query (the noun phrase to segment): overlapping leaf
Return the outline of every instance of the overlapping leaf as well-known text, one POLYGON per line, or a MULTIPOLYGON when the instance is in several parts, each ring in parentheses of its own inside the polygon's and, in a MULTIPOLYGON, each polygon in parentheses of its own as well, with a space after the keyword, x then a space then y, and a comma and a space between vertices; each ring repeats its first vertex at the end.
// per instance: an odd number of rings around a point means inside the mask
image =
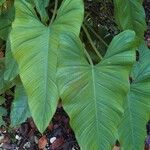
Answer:
POLYGON ((135 59, 135 50, 134 52, 135 45, 134 40, 135 36, 134 32, 130 31, 125 31, 114 38, 109 46, 108 50, 105 56, 101 62, 95 66, 88 64, 88 63, 84 56, 84 49, 82 45, 78 39, 73 37, 71 40, 69 37, 62 37, 62 45, 60 49, 58 65, 58 84, 61 98, 65 109, 69 115, 71 120, 71 125, 75 132, 77 138, 82 150, 108 150, 112 148, 111 145, 116 138, 115 134, 117 126, 121 118, 123 110, 122 104, 125 97, 129 88, 128 76, 132 65, 135 59))
POLYGON ((4 58, 0 58, 0 94, 4 93, 5 91, 15 85, 15 80, 17 79, 15 79, 11 81, 6 81, 4 80, 5 66, 5 62, 4 58))
POLYGON ((58 99, 58 95, 57 88, 55 83, 56 81, 57 59, 57 50, 59 46, 59 35, 63 33, 73 33, 79 35, 81 25, 83 17, 83 11, 84 9, 82 0, 64 0, 57 14, 57 16, 54 22, 51 26, 46 26, 41 23, 36 15, 35 11, 31 4, 24 0, 15 0, 16 13, 16 17, 12 27, 11 37, 11 41, 12 51, 14 56, 18 63, 19 67, 20 76, 27 93, 28 97, 29 106, 34 120, 39 130, 42 132, 44 131, 52 117, 56 109, 58 99))
POLYGON ((120 136, 120 140, 122 147, 123 150, 142 150, 144 147, 144 142, 146 135, 146 124, 149 118, 150 106, 150 60, 149 62, 150 56, 150 50, 144 45, 146 44, 142 44, 142 45, 139 49, 140 58, 138 62, 135 65, 132 71, 132 75, 133 81, 131 84, 130 90, 128 94, 127 99, 125 103, 125 113, 120 126, 119 131, 120 136))
POLYGON ((18 83, 16 87, 15 93, 15 97, 12 104, 11 111, 11 125, 15 126, 20 124, 24 122, 24 120, 25 122, 27 118, 30 117, 30 112, 28 104, 28 99, 26 93, 22 84, 20 83, 18 83))
POLYGON ((0 0, 0 7, 5 1, 7 0, 0 0))
POLYGON ((36 8, 40 15, 42 21, 44 22, 48 21, 48 15, 46 11, 46 7, 48 6, 49 2, 49 0, 33 0, 35 4, 36 8))
POLYGON ((2 96, 0 96, 0 122, 0 126, 5 125, 5 121, 3 120, 3 116, 6 116, 7 115, 7 111, 6 108, 2 107, 1 105, 4 104, 6 99, 2 96))
POLYGON ((138 37, 143 39, 144 32, 146 29, 146 23, 144 19, 145 18, 145 14, 144 9, 142 5, 143 0, 114 0, 115 12, 116 19, 118 24, 122 31, 123 30, 130 29, 135 31, 138 37))
POLYGON ((14 7, 13 6, 9 6, 9 8, 0 14, 0 38, 6 41, 8 37, 8 35, 11 29, 11 25, 13 20, 14 20, 14 15, 15 11, 14 13, 14 7))
POLYGON ((4 76, 4 80, 8 81, 12 81, 13 80, 17 77, 18 73, 18 67, 17 63, 12 54, 11 49, 10 42, 11 41, 7 40, 6 48, 5 59, 5 67, 4 76))

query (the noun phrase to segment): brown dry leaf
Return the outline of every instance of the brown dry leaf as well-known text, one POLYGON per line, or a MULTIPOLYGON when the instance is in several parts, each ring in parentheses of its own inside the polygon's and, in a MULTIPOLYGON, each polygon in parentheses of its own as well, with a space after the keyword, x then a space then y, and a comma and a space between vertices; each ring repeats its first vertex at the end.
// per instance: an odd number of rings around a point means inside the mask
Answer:
POLYGON ((63 145, 65 141, 64 140, 63 138, 59 138, 55 140, 52 144, 52 150, 54 150, 58 148, 63 145))
POLYGON ((46 136, 45 135, 41 137, 38 142, 38 148, 41 150, 43 150, 46 146, 46 145, 48 142, 46 136))

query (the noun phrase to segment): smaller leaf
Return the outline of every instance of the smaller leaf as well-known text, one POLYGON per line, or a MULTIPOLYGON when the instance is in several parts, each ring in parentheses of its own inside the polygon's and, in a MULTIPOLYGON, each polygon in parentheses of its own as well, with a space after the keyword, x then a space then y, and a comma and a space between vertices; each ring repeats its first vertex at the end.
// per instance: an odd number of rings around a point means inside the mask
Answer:
POLYGON ((5 125, 5 123, 1 115, 0 117, 0 126, 5 125))
POLYGON ((10 42, 8 39, 6 47, 5 62, 5 69, 4 76, 4 80, 9 81, 13 81, 11 80, 15 79, 18 74, 18 66, 16 61, 13 57, 11 50, 10 42))
POLYGON ((143 39, 143 36, 146 29, 145 14, 144 9, 142 5, 143 0, 114 0, 115 14, 115 16, 117 23, 121 30, 125 30, 127 29, 134 30, 136 34, 139 38, 143 39))
POLYGON ((0 5, 1 7, 6 0, 0 0, 0 5))
POLYGON ((5 81, 4 78, 4 73, 5 69, 4 62, 5 61, 4 58, 1 58, 0 61, 0 94, 4 93, 5 91, 12 87, 16 84, 17 78, 16 78, 12 81, 5 81))
POLYGON ((44 23, 48 21, 48 15, 45 8, 48 6, 49 2, 49 0, 33 0, 35 4, 37 10, 40 15, 42 23, 43 22, 44 23))
POLYGON ((7 40, 9 33, 11 29, 11 25, 13 20, 14 20, 14 17, 15 11, 13 6, 10 6, 10 8, 8 8, 8 10, 4 12, 3 11, 1 15, 0 13, 0 38, 4 39, 2 40, 7 40))
POLYGON ((6 102, 5 101, 6 99, 4 97, 0 96, 0 105, 1 105, 6 102))
POLYGON ((0 108, 0 116, 6 116, 7 114, 7 110, 5 108, 1 107, 0 108))
POLYGON ((16 88, 15 94, 15 98, 12 104, 11 111, 11 122, 12 126, 15 126, 20 124, 26 121, 27 118, 30 117, 30 112, 28 104, 27 97, 26 93, 22 84, 21 83, 17 85, 16 88))

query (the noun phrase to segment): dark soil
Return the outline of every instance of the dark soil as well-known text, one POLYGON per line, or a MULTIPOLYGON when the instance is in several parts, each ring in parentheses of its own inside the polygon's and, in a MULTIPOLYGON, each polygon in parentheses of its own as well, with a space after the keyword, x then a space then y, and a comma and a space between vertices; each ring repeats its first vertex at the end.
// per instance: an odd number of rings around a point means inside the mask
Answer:
MULTIPOLYGON (((0 149, 13 150, 37 150, 41 149, 48 150, 78 150, 80 149, 77 143, 73 132, 69 124, 69 118, 61 106, 61 104, 60 103, 55 114, 52 120, 44 134, 42 135, 39 133, 31 117, 27 121, 16 128, 6 127, 1 128, 0 133, 0 149)), ((4 119, 7 123, 8 125, 10 122, 9 117, 5 117, 4 119)))

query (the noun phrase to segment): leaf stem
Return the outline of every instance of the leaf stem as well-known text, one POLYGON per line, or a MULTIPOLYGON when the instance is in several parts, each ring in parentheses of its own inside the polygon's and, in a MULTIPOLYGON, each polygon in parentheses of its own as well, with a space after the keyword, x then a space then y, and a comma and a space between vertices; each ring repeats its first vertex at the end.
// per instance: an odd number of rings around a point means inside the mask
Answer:
POLYGON ((93 49, 97 55, 100 59, 101 61, 102 57, 100 53, 99 53, 92 40, 89 33, 88 32, 85 26, 83 24, 82 27, 91 45, 93 49))
POLYGON ((87 26, 96 37, 107 47, 108 47, 108 44, 94 31, 96 30, 93 30, 90 26, 86 24, 87 26))
POLYGON ((84 47, 84 51, 90 64, 92 67, 93 65, 93 63, 91 58, 89 54, 85 48, 84 47))
POLYGON ((50 22, 50 26, 52 24, 55 18, 57 11, 58 4, 58 0, 55 0, 55 4, 54 8, 53 15, 50 22))

